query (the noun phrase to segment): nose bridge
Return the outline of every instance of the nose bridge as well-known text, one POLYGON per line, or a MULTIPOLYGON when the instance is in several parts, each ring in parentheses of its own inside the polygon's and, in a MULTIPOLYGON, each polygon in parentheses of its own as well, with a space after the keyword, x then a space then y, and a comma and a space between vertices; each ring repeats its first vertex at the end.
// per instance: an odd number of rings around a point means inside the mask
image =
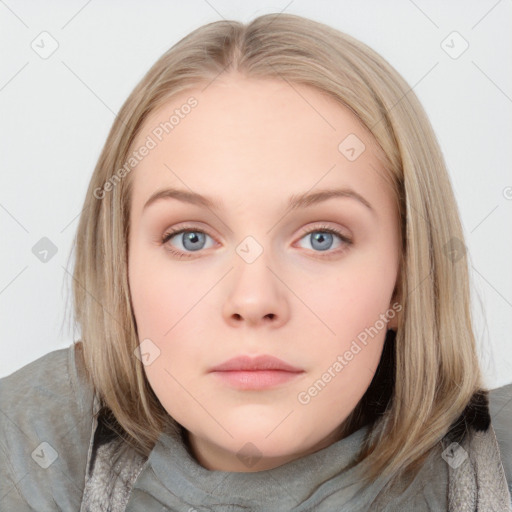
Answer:
POLYGON ((256 324, 270 319, 276 321, 284 321, 288 314, 288 308, 286 296, 281 281, 276 277, 271 251, 251 235, 247 235, 235 248, 234 261, 234 267, 224 308, 224 315, 228 321, 245 321, 252 324, 256 324))
POLYGON ((236 254, 233 293, 242 293, 246 300, 253 296, 263 300, 264 296, 268 296, 278 293, 276 279, 271 269, 273 265, 272 260, 273 260, 268 243, 263 244, 266 240, 261 243, 253 236, 249 235, 239 243, 235 250, 236 254))

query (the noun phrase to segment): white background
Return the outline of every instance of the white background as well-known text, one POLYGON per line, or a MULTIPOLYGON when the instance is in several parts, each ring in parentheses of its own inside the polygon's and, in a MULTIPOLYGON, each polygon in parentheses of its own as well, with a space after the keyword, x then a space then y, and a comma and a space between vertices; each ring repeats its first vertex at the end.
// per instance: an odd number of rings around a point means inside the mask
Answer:
POLYGON ((512 0, 444 1, 409 0, 383 1, 252 1, 244 4, 231 0, 151 1, 0 1, 0 42, 3 49, 0 70, 1 147, 0 220, 2 245, 0 272, 1 343, 0 378, 51 351, 67 347, 79 336, 71 329, 70 250, 89 179, 116 113, 139 80, 164 51, 195 28, 223 18, 246 22, 265 13, 282 11, 302 15, 330 25, 363 41, 387 59, 411 85, 426 109, 442 147, 460 209, 471 263, 473 306, 480 356, 487 384, 492 388, 512 382, 512 115, 512 0), (42 59, 30 46, 46 30, 58 43, 58 48, 48 59, 42 59), (455 30, 469 43, 469 48, 455 60, 440 45, 455 30), (32 253, 32 248, 42 237, 49 237, 59 251, 44 264, 32 253))

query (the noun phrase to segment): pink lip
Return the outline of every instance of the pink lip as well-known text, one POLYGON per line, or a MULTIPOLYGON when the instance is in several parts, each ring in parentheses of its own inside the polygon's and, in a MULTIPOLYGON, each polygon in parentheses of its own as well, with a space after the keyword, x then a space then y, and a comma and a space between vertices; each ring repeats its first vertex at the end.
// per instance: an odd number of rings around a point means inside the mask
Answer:
POLYGON ((240 371, 247 370, 251 371, 258 370, 279 370, 289 372, 301 372, 304 370, 293 366, 275 357, 267 355, 261 355, 256 357, 244 356, 240 356, 230 359, 219 365, 212 368, 210 371, 240 371))
POLYGON ((247 356, 242 356, 231 359, 209 370, 216 375, 227 384, 238 389, 253 390, 269 388, 290 381, 305 371, 295 367, 275 357, 262 355, 255 358, 247 356))

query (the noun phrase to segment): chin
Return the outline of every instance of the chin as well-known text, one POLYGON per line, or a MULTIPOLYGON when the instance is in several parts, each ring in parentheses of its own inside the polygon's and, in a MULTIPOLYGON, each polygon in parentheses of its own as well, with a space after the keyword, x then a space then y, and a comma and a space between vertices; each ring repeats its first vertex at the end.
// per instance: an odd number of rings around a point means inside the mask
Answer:
POLYGON ((229 432, 233 435, 233 438, 226 439, 226 437, 218 441, 224 441, 226 449, 236 453, 244 449, 251 450, 253 446, 266 457, 278 457, 289 456, 289 454, 304 449, 302 438, 297 437, 297 433, 284 428, 279 433, 280 427, 275 426, 279 424, 275 422, 270 425, 261 426, 261 428, 232 428, 226 427, 229 432))

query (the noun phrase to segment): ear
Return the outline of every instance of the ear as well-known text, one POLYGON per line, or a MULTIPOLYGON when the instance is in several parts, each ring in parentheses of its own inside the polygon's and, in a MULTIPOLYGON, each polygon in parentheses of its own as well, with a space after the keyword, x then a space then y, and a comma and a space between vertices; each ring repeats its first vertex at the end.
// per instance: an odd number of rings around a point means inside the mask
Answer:
MULTIPOLYGON (((401 303, 401 273, 399 273, 397 279, 389 305, 389 309, 393 310, 392 305, 396 302, 401 303)), ((387 326, 387 329, 390 329, 396 332, 398 329, 398 320, 399 312, 395 312, 394 317, 389 319, 387 326)))
POLYGON ((387 328, 396 332, 398 329, 398 313, 395 313, 395 316, 388 321, 387 328))

